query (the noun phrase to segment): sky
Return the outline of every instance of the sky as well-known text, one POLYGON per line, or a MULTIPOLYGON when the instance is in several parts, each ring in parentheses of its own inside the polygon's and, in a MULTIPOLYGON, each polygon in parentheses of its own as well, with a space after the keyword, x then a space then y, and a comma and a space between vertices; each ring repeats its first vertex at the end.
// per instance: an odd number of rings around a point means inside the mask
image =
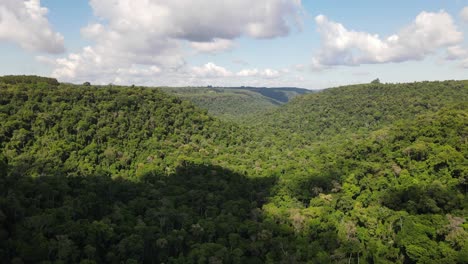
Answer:
POLYGON ((80 83, 158 86, 231 86, 296 87, 319 89, 357 83, 366 83, 378 78, 383 82, 408 82, 430 80, 468 79, 468 0, 412 0, 377 1, 367 0, 344 1, 332 0, 83 0, 0 0, 0 75, 29 74, 54 77, 63 82, 80 83))

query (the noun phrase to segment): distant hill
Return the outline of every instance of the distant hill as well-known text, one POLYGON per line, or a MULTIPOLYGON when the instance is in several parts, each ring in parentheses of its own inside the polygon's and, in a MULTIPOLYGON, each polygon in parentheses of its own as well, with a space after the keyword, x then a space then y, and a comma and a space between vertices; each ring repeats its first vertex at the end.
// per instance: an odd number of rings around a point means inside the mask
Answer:
POLYGON ((253 119, 268 126, 268 129, 285 129, 287 133, 300 133, 305 135, 309 138, 325 135, 329 136, 362 130, 370 131, 403 119, 410 119, 419 114, 435 112, 444 107, 468 102, 468 81, 444 81, 442 82, 422 82, 395 84, 361 84, 328 89, 315 93, 297 97, 284 106, 266 114, 256 115, 253 119))
POLYGON ((231 88, 225 88, 228 89, 247 90, 258 93, 264 96, 272 99, 281 103, 287 103, 296 96, 313 92, 312 90, 302 88, 292 87, 275 87, 271 88, 265 87, 233 87, 231 88))
POLYGON ((161 89, 171 93, 182 99, 188 100, 192 102, 196 105, 202 108, 207 109, 210 114, 229 120, 239 120, 251 115, 261 113, 276 108, 281 105, 288 102, 296 96, 314 92, 306 89, 289 87, 274 88, 256 87, 185 87, 176 88, 170 87, 166 87, 161 89))

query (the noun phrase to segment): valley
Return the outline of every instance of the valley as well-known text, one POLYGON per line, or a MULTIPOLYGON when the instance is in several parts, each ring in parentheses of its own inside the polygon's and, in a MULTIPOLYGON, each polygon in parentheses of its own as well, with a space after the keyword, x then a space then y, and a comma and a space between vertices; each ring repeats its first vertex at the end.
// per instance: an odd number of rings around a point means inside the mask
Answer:
POLYGON ((9 76, 0 79, 0 259, 10 263, 468 263, 467 191, 468 187, 468 81, 439 81, 390 84, 372 83, 346 86, 315 91, 283 88, 198 88, 140 87, 79 85, 60 83, 56 79, 33 76, 9 76))

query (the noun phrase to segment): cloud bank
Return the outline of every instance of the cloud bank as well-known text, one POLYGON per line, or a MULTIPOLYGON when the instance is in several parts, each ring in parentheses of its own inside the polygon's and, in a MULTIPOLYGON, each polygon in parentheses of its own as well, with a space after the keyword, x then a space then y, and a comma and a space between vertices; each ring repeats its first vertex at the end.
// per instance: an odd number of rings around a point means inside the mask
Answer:
POLYGON ((90 24, 81 30, 81 34, 94 44, 83 49, 80 53, 72 54, 56 60, 53 75, 61 80, 78 82, 88 80, 104 83, 113 82, 118 78, 132 82, 136 76, 127 74, 134 69, 139 69, 143 72, 148 72, 153 67, 160 69, 161 76, 190 73, 199 76, 212 77, 220 75, 230 75, 212 63, 197 67, 186 66, 187 47, 192 50, 205 53, 216 53, 225 51, 233 48, 235 39, 242 37, 258 39, 281 37, 288 35, 300 16, 301 0, 224 0, 220 1, 198 0, 90 0, 90 4, 96 17, 101 21, 97 23, 90 24))
POLYGON ((459 44, 463 39, 463 33, 459 31, 450 15, 444 11, 440 11, 436 13, 426 12, 421 12, 410 25, 406 26, 397 33, 382 39, 378 34, 372 34, 365 32, 350 30, 341 24, 330 20, 325 15, 319 15, 315 19, 322 43, 320 51, 313 57, 312 66, 318 69, 341 65, 354 66, 362 64, 373 64, 395 62, 400 62, 412 60, 422 60, 427 56, 434 53, 440 49, 445 48, 459 44))
POLYGON ((18 45, 22 48, 29 51, 51 53, 55 54, 64 52, 64 39, 62 35, 54 31, 48 21, 47 17, 48 9, 41 6, 40 0, 0 0, 0 41, 6 41, 14 43, 18 45))

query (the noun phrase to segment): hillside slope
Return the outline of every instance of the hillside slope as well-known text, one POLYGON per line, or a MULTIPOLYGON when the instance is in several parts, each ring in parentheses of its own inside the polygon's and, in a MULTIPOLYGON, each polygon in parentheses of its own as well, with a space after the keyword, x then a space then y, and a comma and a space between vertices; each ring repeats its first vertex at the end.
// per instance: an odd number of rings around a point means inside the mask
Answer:
POLYGON ((200 110, 190 103, 164 93, 157 89, 92 87, 67 85, 40 87, 36 84, 0 85, 0 119, 2 123, 0 130, 0 146, 12 166, 16 167, 16 172, 36 176, 54 173, 62 173, 76 175, 91 175, 99 170, 110 173, 115 177, 120 176, 133 179, 143 167, 140 163, 147 163, 162 170, 170 163, 172 170, 183 149, 193 142, 202 142, 208 146, 213 145, 236 144, 235 139, 231 140, 226 130, 231 129, 229 125, 221 126, 219 122, 208 116, 205 110, 200 110))
POLYGON ((466 104, 468 100, 468 81, 446 81, 442 82, 426 82, 395 84, 367 84, 347 86, 329 89, 316 93, 297 97, 284 106, 265 115, 258 115, 252 119, 267 124, 270 129, 284 129, 288 133, 299 133, 309 139, 313 139, 322 136, 327 136, 361 131, 370 131, 403 119, 413 118, 419 114, 436 111, 445 106, 456 104, 466 104))
POLYGON ((181 87, 175 88, 163 87, 162 90, 172 93, 182 99, 188 100, 203 109, 207 109, 210 114, 224 119, 238 121, 245 119, 248 116, 259 114, 277 107, 292 100, 296 96, 312 92, 310 90, 298 88, 269 88, 247 87, 218 88, 204 87, 181 87))
POLYGON ((0 82, 0 259, 7 263, 321 263, 468 263, 468 199, 466 194, 468 186, 468 106, 466 102, 466 82, 439 82, 374 86, 368 85, 339 88, 297 98, 274 112, 265 118, 265 122, 252 127, 218 120, 192 104, 153 88, 101 87, 60 84, 53 80, 29 77, 14 77, 14 81, 0 82))

